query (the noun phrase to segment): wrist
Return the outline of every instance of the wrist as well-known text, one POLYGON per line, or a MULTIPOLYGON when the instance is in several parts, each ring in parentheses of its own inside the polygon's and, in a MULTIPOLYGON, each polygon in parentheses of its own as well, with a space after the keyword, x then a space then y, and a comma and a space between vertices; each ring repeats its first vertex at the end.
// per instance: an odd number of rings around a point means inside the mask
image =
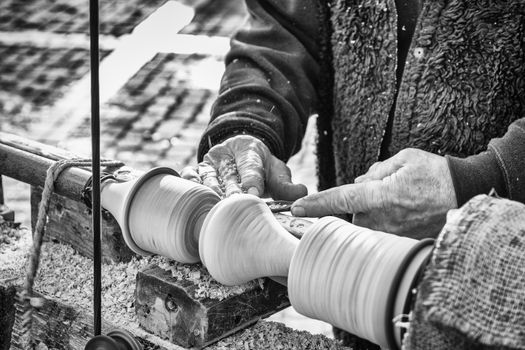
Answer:
POLYGON ((240 135, 249 135, 261 141, 267 146, 271 153, 280 159, 285 159, 284 145, 276 131, 261 121, 257 120, 249 113, 242 113, 232 112, 218 117, 211 122, 201 139, 198 149, 198 162, 201 162, 204 156, 209 150, 213 146, 233 137, 240 135))
POLYGON ((488 194, 493 189, 501 196, 506 196, 507 192, 504 183, 504 178, 493 151, 489 150, 482 153, 464 158, 450 156, 446 156, 447 161, 455 191, 458 207, 461 206, 473 197, 479 194, 488 194))

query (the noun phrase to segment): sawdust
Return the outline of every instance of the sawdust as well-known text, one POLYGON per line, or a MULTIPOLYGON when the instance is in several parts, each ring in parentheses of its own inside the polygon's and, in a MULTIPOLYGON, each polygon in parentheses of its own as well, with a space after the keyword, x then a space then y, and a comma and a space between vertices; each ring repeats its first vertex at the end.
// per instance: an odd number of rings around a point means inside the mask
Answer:
POLYGON ((213 278, 202 264, 182 264, 157 255, 151 260, 161 268, 167 271, 171 271, 171 276, 179 280, 185 280, 193 282, 197 287, 194 297, 199 298, 206 298, 222 300, 234 295, 239 295, 249 290, 252 290, 258 288, 264 289, 264 280, 260 279, 254 280, 241 285, 229 287, 221 284, 215 280, 213 278))
POLYGON ((26 228, 22 227, 13 227, 13 224, 2 220, 1 218, 0 231, 0 281, 5 280, 9 280, 13 278, 19 278, 25 271, 24 263, 27 258, 31 241, 31 236, 26 228))
POLYGON ((290 328, 281 323, 260 321, 253 326, 224 339, 206 349, 213 350, 236 350, 259 349, 299 349, 303 350, 318 349, 350 349, 331 339, 323 335, 315 335, 305 331, 297 331, 290 328))
MULTIPOLYGON (((231 296, 241 294, 245 291, 264 287, 262 279, 250 282, 240 286, 230 287, 224 286, 213 279, 201 264, 183 264, 173 261, 161 256, 152 256, 140 258, 133 258, 130 262, 102 264, 102 307, 104 311, 104 318, 111 322, 132 324, 137 322, 134 309, 134 295, 137 272, 152 264, 156 264, 163 269, 169 271, 174 278, 193 282, 197 287, 195 291, 195 298, 206 298, 222 300, 231 296)), ((92 309, 93 287, 93 264, 92 260, 79 254, 70 246, 52 242, 45 242, 42 247, 39 269, 34 288, 36 291, 57 299, 64 303, 88 310, 92 309)), ((11 280, 17 285, 22 285, 26 271, 26 262, 32 248, 31 232, 25 228, 11 229, 4 225, 0 237, 5 243, 0 244, 0 280, 11 280)))
MULTIPOLYGON (((91 310, 92 306, 93 282, 93 267, 91 259, 81 256, 72 248, 66 245, 50 242, 43 243, 38 274, 34 286, 35 291, 59 300, 65 304, 74 305, 80 309, 91 310)), ((106 264, 102 265, 102 307, 104 311, 104 318, 111 322, 135 322, 134 303, 134 293, 136 273, 147 264, 146 260, 133 259, 130 263, 106 264)), ((32 248, 31 232, 23 228, 19 240, 12 242, 0 252, 0 280, 12 280, 11 284, 22 285, 26 275, 26 263, 32 248)))
POLYGON ((19 240, 22 234, 20 228, 20 224, 7 221, 0 215, 0 252, 7 248, 10 244, 19 240))

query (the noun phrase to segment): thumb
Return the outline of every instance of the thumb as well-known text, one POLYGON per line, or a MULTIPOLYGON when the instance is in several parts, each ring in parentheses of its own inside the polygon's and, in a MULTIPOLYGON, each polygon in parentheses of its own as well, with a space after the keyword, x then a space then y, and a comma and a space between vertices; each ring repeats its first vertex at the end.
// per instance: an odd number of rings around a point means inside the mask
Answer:
POLYGON ((270 156, 269 163, 269 167, 267 175, 267 189, 271 197, 276 199, 292 201, 307 195, 307 189, 305 185, 292 183, 291 178, 291 172, 284 162, 273 156, 270 156))
POLYGON ((365 183, 351 184, 345 185, 333 188, 307 196, 296 201, 292 206, 291 211, 294 216, 320 217, 321 216, 352 213, 364 213, 377 208, 382 208, 384 205, 384 186, 382 181, 373 181, 365 183))

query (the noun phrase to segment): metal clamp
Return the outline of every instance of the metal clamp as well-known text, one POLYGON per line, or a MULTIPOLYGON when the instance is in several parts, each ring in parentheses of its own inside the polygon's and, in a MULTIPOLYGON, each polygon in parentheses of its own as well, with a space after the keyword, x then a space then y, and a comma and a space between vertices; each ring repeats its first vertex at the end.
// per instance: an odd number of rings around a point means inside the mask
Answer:
MULTIPOLYGON (((88 208, 91 209, 92 207, 92 200, 93 180, 93 176, 90 176, 85 185, 81 193, 81 198, 88 208)), ((111 173, 107 173, 103 172, 100 177, 100 181, 101 185, 104 181, 111 180, 119 181, 115 176, 115 175, 111 173)))

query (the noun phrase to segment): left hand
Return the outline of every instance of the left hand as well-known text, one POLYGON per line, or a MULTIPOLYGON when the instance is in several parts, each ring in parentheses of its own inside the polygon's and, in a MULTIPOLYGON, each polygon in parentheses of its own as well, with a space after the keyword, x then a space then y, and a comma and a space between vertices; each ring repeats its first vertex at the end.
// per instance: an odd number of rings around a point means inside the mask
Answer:
POLYGON ((307 188, 302 184, 293 184, 291 177, 291 171, 283 161, 274 156, 263 142, 255 137, 248 135, 238 135, 227 139, 221 143, 212 147, 197 166, 188 166, 182 170, 181 177, 207 186, 214 190, 219 196, 227 197, 233 194, 245 192, 259 196, 270 196, 275 199, 294 200, 307 195, 307 188))
POLYGON ((398 234, 415 238, 435 237, 444 225, 447 211, 457 207, 457 202, 451 176, 446 159, 444 157, 416 149, 405 149, 387 160, 373 164, 366 174, 356 178, 355 183, 341 186, 307 196, 296 201, 292 207, 292 214, 298 216, 308 216, 312 217, 350 213, 354 214, 354 224, 385 232, 398 234))

